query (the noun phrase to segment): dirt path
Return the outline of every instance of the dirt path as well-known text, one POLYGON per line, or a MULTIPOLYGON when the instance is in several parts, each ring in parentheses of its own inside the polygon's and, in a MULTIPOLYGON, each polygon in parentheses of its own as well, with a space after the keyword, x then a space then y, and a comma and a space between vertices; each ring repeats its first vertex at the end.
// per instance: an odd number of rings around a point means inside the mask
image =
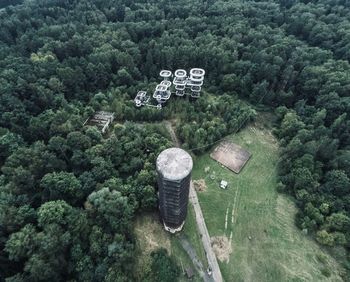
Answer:
POLYGON ((197 194, 193 186, 192 181, 191 180, 189 198, 194 208, 197 225, 200 234, 207 258, 208 262, 208 264, 212 270, 212 276, 215 282, 221 282, 223 281, 220 269, 214 252, 212 248, 211 243, 210 237, 206 226, 202 212, 198 199, 197 194))
MULTIPOLYGON (((200 205, 198 200, 197 193, 194 188, 192 180, 191 180, 189 195, 189 199, 192 204, 194 208, 196 220, 197 225, 206 255, 208 261, 208 265, 212 271, 212 277, 213 281, 217 282, 221 282, 223 281, 220 269, 218 264, 217 259, 211 245, 211 241, 204 219, 200 205)), ((169 121, 165 121, 165 125, 169 132, 174 143, 175 147, 180 147, 180 143, 176 135, 171 123, 169 121)), ((194 264, 198 263, 191 258, 194 264)), ((205 275, 203 278, 205 279, 205 275)))
POLYGON ((170 121, 165 121, 165 125, 168 130, 169 134, 170 132, 171 138, 173 142, 176 147, 180 147, 180 143, 177 137, 173 127, 170 121))
POLYGON ((201 261, 200 261, 194 248, 183 233, 180 233, 179 237, 180 241, 181 244, 183 248, 187 253, 191 259, 196 269, 205 282, 215 282, 212 277, 209 277, 201 261))

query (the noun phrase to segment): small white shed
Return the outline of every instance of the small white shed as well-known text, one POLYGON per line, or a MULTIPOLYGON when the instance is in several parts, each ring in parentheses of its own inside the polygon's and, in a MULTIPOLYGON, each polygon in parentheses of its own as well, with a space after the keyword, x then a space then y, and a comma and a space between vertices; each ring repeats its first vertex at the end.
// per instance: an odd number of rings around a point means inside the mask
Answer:
POLYGON ((220 184, 220 188, 225 189, 227 188, 228 182, 224 180, 221 180, 220 184))

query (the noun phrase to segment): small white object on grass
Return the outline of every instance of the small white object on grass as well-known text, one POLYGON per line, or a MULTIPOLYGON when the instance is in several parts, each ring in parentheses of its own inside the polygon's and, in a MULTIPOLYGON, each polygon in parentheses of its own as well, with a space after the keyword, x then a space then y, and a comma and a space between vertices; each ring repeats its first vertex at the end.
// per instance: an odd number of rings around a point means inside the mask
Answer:
POLYGON ((221 180, 220 185, 220 186, 222 189, 226 189, 228 184, 228 182, 224 180, 221 180))

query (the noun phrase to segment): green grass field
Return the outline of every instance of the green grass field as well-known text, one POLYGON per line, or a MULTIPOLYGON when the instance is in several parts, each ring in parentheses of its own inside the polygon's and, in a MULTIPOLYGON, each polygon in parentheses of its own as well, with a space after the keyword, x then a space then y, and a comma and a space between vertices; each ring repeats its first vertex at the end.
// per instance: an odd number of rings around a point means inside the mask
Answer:
MULTIPOLYGON (((229 256, 229 260, 219 263, 225 282, 237 281, 342 281, 340 274, 342 270, 334 258, 326 252, 312 239, 296 228, 294 221, 296 209, 292 200, 276 191, 277 178, 276 169, 278 154, 278 144, 269 130, 262 126, 253 125, 248 127, 237 134, 230 137, 232 141, 240 145, 252 153, 252 157, 238 175, 225 168, 210 158, 208 153, 196 158, 194 162, 193 180, 204 179, 207 187, 205 192, 197 192, 208 229, 211 236, 226 236, 231 243, 232 252, 229 256), (229 182, 229 186, 226 191, 219 188, 219 182, 223 179, 229 182), (204 172, 206 167, 210 168, 209 173, 204 172), (215 175, 215 180, 210 179, 210 175, 215 175)), ((159 247, 165 247, 176 260, 179 266, 194 268, 190 259, 182 247, 177 236, 165 232, 156 214, 143 214, 138 217, 135 224, 135 229, 137 237, 138 265, 140 272, 149 267, 149 252, 159 247)), ((188 215, 183 231, 196 250, 198 256, 206 267, 206 261, 204 252, 195 222, 193 207, 189 205, 188 215)), ((202 281, 197 273, 193 281, 202 281)), ((182 274, 179 281, 188 281, 182 274)))
POLYGON ((276 169, 278 154, 278 145, 275 139, 268 130, 257 126, 250 126, 229 138, 251 152, 252 156, 239 175, 228 170, 209 157, 209 153, 195 159, 194 163, 193 180, 205 179, 207 187, 206 191, 198 193, 200 202, 210 236, 225 236, 232 239, 232 252, 227 261, 219 263, 225 281, 342 281, 340 274, 341 268, 334 259, 324 251, 309 237, 296 228, 294 221, 296 208, 291 200, 276 191, 277 176, 276 169), (229 182, 229 186, 226 191, 219 188, 221 178, 229 182), (204 172, 205 167, 210 167, 209 173, 204 172), (210 178, 211 174, 215 174, 215 181, 210 178))

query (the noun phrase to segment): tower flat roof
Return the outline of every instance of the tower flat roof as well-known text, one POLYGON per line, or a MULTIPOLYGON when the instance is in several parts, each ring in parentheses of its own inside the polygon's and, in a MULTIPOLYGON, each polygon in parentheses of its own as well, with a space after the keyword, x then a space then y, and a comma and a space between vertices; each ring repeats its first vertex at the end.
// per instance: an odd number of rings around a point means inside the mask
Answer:
POLYGON ((165 179, 172 180, 180 180, 184 178, 192 171, 193 165, 192 157, 188 153, 182 149, 178 148, 170 148, 161 152, 158 157, 156 162, 156 166, 157 170, 165 179))

